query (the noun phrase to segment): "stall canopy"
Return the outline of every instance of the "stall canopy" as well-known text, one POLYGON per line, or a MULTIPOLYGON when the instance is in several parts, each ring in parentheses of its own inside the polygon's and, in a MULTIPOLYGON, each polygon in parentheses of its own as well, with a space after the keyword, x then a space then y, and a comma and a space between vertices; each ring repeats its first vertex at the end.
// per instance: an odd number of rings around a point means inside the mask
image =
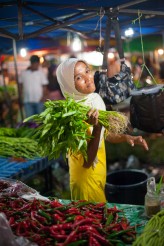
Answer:
POLYGON ((58 45, 58 40, 62 38, 68 38, 68 34, 73 36, 76 35, 83 39, 97 39, 104 38, 106 22, 107 16, 118 17, 122 36, 127 28, 133 28, 134 32, 134 37, 140 36, 140 28, 138 16, 140 20, 142 29, 142 35, 157 34, 163 34, 164 26, 164 0, 114 0, 77 0, 79 1, 71 0, 72 1, 64 0, 61 1, 57 0, 43 0, 25 1, 21 0, 13 1, 5 0, 0 2, 0 41, 1 45, 0 50, 2 52, 10 47, 11 49, 11 40, 15 39, 18 44, 22 42, 28 41, 31 49, 35 45, 38 39, 41 41, 37 44, 43 49, 49 40, 54 41, 53 45, 58 45))

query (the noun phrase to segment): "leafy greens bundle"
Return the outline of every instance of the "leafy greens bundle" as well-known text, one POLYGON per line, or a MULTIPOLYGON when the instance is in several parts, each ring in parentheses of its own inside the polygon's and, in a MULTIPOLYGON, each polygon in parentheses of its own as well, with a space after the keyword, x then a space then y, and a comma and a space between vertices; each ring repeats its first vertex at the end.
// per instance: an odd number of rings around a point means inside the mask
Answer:
MULTIPOLYGON (((87 141, 92 137, 88 134, 88 130, 90 126, 87 122, 87 114, 91 107, 85 106, 82 103, 83 101, 76 102, 72 97, 68 97, 64 100, 49 101, 45 102, 46 109, 40 114, 31 116, 24 120, 24 122, 31 120, 40 125, 34 130, 36 130, 34 138, 38 140, 39 147, 41 147, 43 157, 46 156, 50 159, 57 158, 62 154, 64 158, 68 152, 72 153, 76 153, 80 151, 87 160, 86 150, 87 152, 87 141)), ((99 123, 107 129, 107 131, 117 134, 118 133, 123 133, 127 127, 128 121, 127 117, 124 115, 115 111, 105 111, 99 110, 99 123)))

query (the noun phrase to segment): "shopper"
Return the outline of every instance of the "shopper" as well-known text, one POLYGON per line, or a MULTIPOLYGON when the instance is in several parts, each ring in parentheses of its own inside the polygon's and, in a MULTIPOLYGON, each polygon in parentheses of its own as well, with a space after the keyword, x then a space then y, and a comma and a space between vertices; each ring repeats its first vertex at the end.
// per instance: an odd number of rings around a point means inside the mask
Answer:
MULTIPOLYGON (((88 113, 89 119, 89 123, 94 126, 90 129, 90 134, 94 137, 88 142, 87 153, 87 160, 85 160, 81 154, 75 155, 68 155, 68 159, 70 176, 70 181, 71 199, 76 200, 82 199, 90 201, 101 202, 105 202, 106 200, 104 191, 106 180, 106 157, 104 139, 104 128, 98 124, 98 109, 105 110, 105 105, 101 97, 96 93, 94 93, 95 89, 94 78, 92 73, 87 63, 84 61, 79 60, 75 58, 70 58, 59 65, 56 72, 58 81, 62 92, 65 97, 66 95, 73 96, 76 101, 83 99, 85 99, 84 104, 92 107, 88 113)), ((149 149, 146 143, 141 136, 137 137, 133 137, 128 135, 115 135, 109 134, 107 140, 115 143, 125 141, 129 142, 132 146, 135 144, 141 144, 145 149, 149 149)))
POLYGON ((41 113, 43 111, 44 105, 44 101, 46 100, 47 88, 48 81, 44 73, 40 67, 40 60, 38 56, 36 55, 32 55, 30 59, 30 63, 31 63, 30 67, 29 67, 20 74, 20 76, 19 80, 22 98, 24 104, 25 116, 26 117, 28 117, 32 115, 41 113))

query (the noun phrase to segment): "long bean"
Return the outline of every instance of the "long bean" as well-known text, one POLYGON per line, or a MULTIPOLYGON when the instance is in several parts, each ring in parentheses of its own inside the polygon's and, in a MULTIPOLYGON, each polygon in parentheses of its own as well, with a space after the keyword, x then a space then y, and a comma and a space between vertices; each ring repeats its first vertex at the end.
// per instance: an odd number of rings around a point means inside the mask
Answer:
POLYGON ((16 157, 22 157, 26 158, 31 159, 37 156, 40 156, 40 152, 37 141, 33 140, 35 139, 24 138, 20 138, 6 137, 0 136, 0 155, 6 157, 11 157, 9 156, 16 157))
POLYGON ((156 246, 154 245, 160 246, 164 245, 164 235, 163 237, 164 229, 164 210, 162 210, 155 215, 149 220, 144 229, 142 234, 138 237, 137 238, 132 245, 133 246, 147 246, 145 245, 152 246, 156 246))

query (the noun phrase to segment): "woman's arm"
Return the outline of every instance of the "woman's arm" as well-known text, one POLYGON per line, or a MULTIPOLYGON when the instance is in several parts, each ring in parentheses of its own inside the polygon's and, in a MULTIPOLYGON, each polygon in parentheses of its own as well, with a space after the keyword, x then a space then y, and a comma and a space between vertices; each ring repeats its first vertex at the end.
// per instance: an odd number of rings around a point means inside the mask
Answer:
POLYGON ((91 109, 88 113, 89 120, 87 121, 92 125, 93 125, 92 137, 90 141, 88 142, 87 151, 87 155, 88 159, 84 161, 83 167, 88 168, 90 168, 92 165, 97 155, 97 153, 99 145, 100 138, 102 126, 101 127, 98 123, 98 114, 99 116, 98 110, 91 109))
POLYGON ((141 145, 145 150, 149 150, 147 143, 142 137, 143 136, 133 136, 126 134, 113 134, 111 133, 107 135, 106 140, 112 143, 120 143, 125 142, 129 143, 132 147, 136 144, 137 145, 141 145))

